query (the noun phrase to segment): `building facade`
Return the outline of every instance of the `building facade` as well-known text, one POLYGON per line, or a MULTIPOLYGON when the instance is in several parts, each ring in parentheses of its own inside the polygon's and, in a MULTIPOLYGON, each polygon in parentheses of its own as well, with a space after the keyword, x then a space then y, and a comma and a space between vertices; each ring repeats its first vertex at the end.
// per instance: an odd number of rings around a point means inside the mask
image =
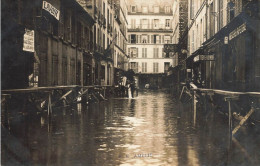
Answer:
POLYGON ((250 91, 254 90, 259 91, 259 64, 259 48, 256 46, 259 45, 259 37, 255 37, 260 33, 258 29, 259 25, 259 1, 235 0, 201 0, 195 1, 189 1, 188 38, 188 57, 186 60, 186 68, 191 71, 188 77, 197 85, 203 87, 219 89, 227 89, 237 91, 250 91))
POLYGON ((127 23, 126 16, 127 12, 126 1, 124 0, 77 0, 83 6, 85 10, 91 14, 95 21, 93 29, 94 45, 94 51, 93 70, 93 80, 94 84, 99 85, 114 85, 117 81, 120 75, 120 71, 126 70, 127 59, 126 50, 126 31, 127 23))
POLYGON ((37 0, 33 1, 29 0, 17 0, 10 3, 3 1, 2 4, 2 72, 2 89, 21 88, 26 88, 32 86, 46 86, 69 85, 87 85, 92 83, 85 76, 89 74, 84 65, 86 63, 91 63, 91 53, 93 49, 93 45, 92 28, 94 21, 90 15, 74 0, 45 0, 47 1, 37 0))
POLYGON ((117 0, 115 4, 115 13, 114 20, 115 18, 114 25, 114 34, 115 38, 114 45, 114 57, 114 70, 115 68, 114 78, 115 84, 118 84, 120 80, 120 77, 122 77, 123 73, 128 70, 128 61, 129 59, 127 55, 127 28, 128 24, 127 19, 127 1, 125 0, 117 0))
POLYGON ((149 3, 144 1, 129 1, 128 10, 128 47, 128 56, 130 57, 130 61, 129 68, 133 70, 138 75, 139 81, 139 86, 144 87, 146 83, 153 87, 157 88, 164 86, 163 81, 165 77, 169 67, 173 65, 174 59, 164 52, 164 44, 173 44, 172 7, 172 1, 166 2, 149 3))

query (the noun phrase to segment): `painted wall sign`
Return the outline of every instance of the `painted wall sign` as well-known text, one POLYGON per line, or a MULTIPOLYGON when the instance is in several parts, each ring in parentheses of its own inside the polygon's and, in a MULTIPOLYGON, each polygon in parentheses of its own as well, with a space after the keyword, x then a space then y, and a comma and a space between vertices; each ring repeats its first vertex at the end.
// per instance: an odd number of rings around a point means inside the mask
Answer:
POLYGON ((53 6, 49 3, 45 1, 43 1, 43 6, 41 7, 52 15, 58 20, 59 20, 60 15, 60 11, 53 6))
POLYGON ((234 30, 229 34, 229 40, 231 40, 236 37, 240 34, 244 32, 245 30, 246 32, 246 24, 245 23, 243 24, 234 30))
POLYGON ((34 52, 34 30, 31 30, 25 29, 24 39, 23 46, 23 51, 34 52))

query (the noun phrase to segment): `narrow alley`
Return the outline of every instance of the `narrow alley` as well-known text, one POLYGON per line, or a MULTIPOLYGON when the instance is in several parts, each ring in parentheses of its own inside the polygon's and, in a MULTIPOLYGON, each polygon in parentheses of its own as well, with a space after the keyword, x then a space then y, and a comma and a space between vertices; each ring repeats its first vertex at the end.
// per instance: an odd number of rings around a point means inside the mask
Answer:
POLYGON ((247 135, 246 139, 240 139, 240 143, 245 144, 250 151, 246 155, 236 145, 231 153, 231 159, 228 161, 227 140, 227 129, 228 121, 225 116, 217 112, 212 112, 205 116, 198 116, 196 127, 193 124, 193 117, 190 104, 182 104, 176 100, 173 100, 170 94, 163 90, 159 91, 144 90, 139 93, 139 96, 133 99, 123 98, 113 98, 108 101, 93 104, 86 106, 79 104, 72 107, 65 107, 54 109, 53 114, 49 120, 47 112, 36 112, 25 115, 20 114, 16 115, 10 115, 8 127, 2 129, 2 143, 4 143, 2 150, 2 161, 8 165, 14 165, 19 161, 27 165, 61 165, 65 166, 76 165, 153 165, 185 165, 189 166, 206 165, 224 165, 228 162, 235 165, 255 165, 259 164, 259 136, 255 133, 250 135, 249 130, 244 131, 243 135, 247 135))

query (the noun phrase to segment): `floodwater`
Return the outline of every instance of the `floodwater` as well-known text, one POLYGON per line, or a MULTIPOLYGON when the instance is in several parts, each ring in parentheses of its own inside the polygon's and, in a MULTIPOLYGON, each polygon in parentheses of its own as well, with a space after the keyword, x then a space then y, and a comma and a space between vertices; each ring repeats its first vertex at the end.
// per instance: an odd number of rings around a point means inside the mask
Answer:
POLYGON ((190 103, 181 104, 165 91, 141 91, 139 96, 133 99, 121 98, 114 98, 107 101, 86 106, 79 104, 73 107, 61 108, 54 109, 52 116, 48 118, 47 112, 36 112, 28 114, 17 113, 9 115, 7 124, 2 124, 2 150, 1 155, 2 165, 26 165, 89 166, 95 165, 106 166, 116 166, 141 165, 139 166, 154 165, 190 166, 209 165, 259 165, 260 148, 259 137, 254 131, 242 130, 244 134, 240 134, 232 145, 232 149, 228 150, 227 132, 228 126, 227 118, 223 115, 208 111, 198 111, 196 126, 194 123, 190 103))

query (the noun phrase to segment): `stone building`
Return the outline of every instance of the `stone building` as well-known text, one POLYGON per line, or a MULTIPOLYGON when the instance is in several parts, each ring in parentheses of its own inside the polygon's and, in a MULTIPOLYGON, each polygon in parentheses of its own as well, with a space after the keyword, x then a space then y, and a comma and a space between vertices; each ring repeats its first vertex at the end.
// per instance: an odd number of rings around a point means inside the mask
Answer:
POLYGON ((19 88, 26 88, 30 86, 45 86, 68 85, 88 85, 92 84, 91 73, 89 69, 92 61, 93 42, 92 28, 94 21, 90 15, 74 0, 48 0, 44 1, 40 0, 16 0, 11 3, 6 1, 2 1, 2 53, 2 89, 19 88))
POLYGON ((172 1, 139 1, 129 0, 128 11, 128 54, 130 57, 130 64, 129 68, 134 70, 137 74, 139 79, 139 86, 143 88, 145 84, 149 84, 151 88, 152 87, 156 88, 164 86, 163 82, 169 67, 173 65, 173 57, 167 56, 170 54, 165 54, 164 49, 164 44, 172 44, 173 40, 172 1))
POLYGON ((227 89, 237 91, 246 91, 259 90, 259 48, 259 22, 259 1, 235 0, 198 0, 189 1, 188 44, 188 57, 186 60, 186 68, 191 70, 191 73, 188 77, 196 84, 201 87, 220 89, 227 89))
POLYGON ((127 66, 126 43, 126 28, 127 24, 126 15, 127 14, 126 1, 124 0, 77 0, 84 8, 87 12, 91 14, 95 21, 93 29, 94 44, 93 77, 94 83, 97 85, 113 85, 115 80, 117 82, 119 75, 120 71, 125 71, 127 66))

